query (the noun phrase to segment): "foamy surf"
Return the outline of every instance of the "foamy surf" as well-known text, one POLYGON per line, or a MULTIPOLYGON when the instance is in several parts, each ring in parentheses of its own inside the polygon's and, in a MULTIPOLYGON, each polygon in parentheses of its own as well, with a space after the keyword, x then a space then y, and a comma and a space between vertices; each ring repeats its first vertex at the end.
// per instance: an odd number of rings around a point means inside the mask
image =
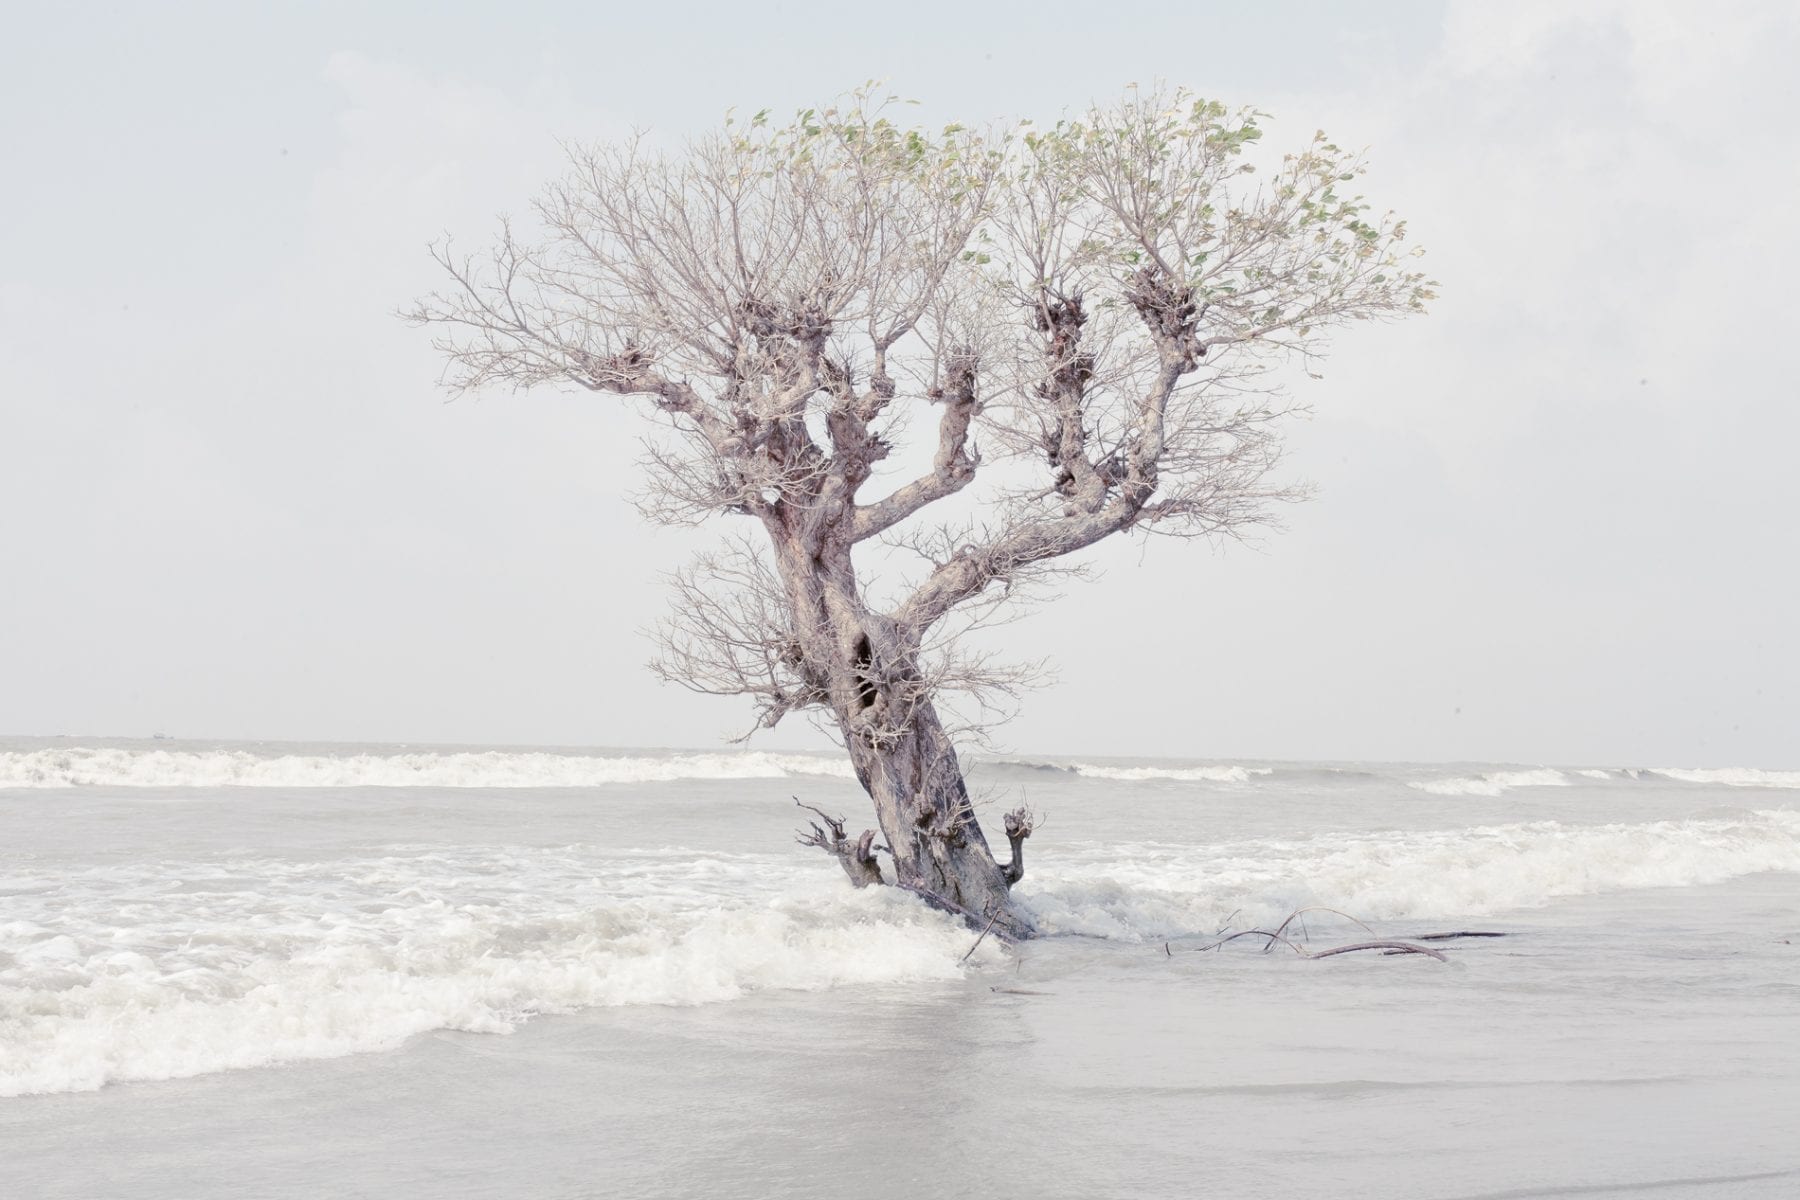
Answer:
POLYGON ((300 788, 323 787, 562 788, 695 780, 811 777, 853 778, 851 767, 843 756, 756 752, 676 754, 662 756, 503 751, 369 754, 258 754, 242 750, 182 751, 78 747, 0 752, 0 789, 101 787, 203 788, 216 787, 300 788))
POLYGON ((1369 920, 1448 919, 1537 907, 1560 898, 1632 889, 1707 885, 1763 871, 1800 871, 1800 812, 1756 811, 1737 818, 1584 826, 1551 821, 1432 831, 1382 833, 1289 841, 1259 840, 1204 847, 1159 843, 1091 849, 1087 858, 1067 849, 1028 892, 1031 906, 1057 932, 1132 939, 1208 933, 1236 913, 1239 926, 1277 919, 1303 905, 1328 905, 1369 920))
MULTIPOLYGON (((533 1016, 599 1006, 712 1004, 763 991, 946 980, 1001 960, 991 941, 964 967, 970 932, 895 889, 850 890, 830 866, 785 854, 714 854, 676 848, 610 852, 570 848, 438 849, 314 861, 235 857, 117 864, 0 879, 9 903, 0 931, 0 1096, 63 1091, 387 1049, 430 1029, 506 1033, 533 1016)), ((1302 904, 1327 904, 1372 920, 1460 918, 1536 906, 1564 897, 1627 889, 1712 884, 1757 871, 1800 871, 1800 813, 1773 810, 1726 818, 1585 826, 1554 822, 1215 843, 1061 844, 1028 875, 1019 895, 1049 931, 1132 941, 1209 934, 1229 917, 1241 925, 1274 920, 1302 904)))
POLYGON ((1546 768, 1537 769, 1496 771, 1479 775, 1415 781, 1409 783, 1410 787, 1433 794, 1451 796, 1462 795, 1497 796, 1508 790, 1531 787, 1558 787, 1571 785, 1571 780, 1562 771, 1546 768))
POLYGON ((1090 779, 1126 782, 1248 783, 1252 778, 1273 775, 1273 767, 1247 767, 1229 764, 1210 764, 1183 766, 1094 764, 1085 762, 1052 762, 1029 759, 1003 758, 990 760, 982 765, 1026 771, 1058 773, 1090 779))
POLYGON ((1735 787, 1788 788, 1800 788, 1800 771, 1763 770, 1754 768, 1716 768, 1702 769, 1654 768, 1651 773, 1681 782, 1701 784, 1717 784, 1735 787))
POLYGON ((1234 765, 1182 767, 1145 766, 1139 767, 1108 766, 1079 763, 1072 768, 1075 773, 1087 778, 1120 781, 1144 781, 1246 783, 1253 777, 1266 776, 1273 774, 1273 769, 1265 767, 1246 767, 1234 765))
POLYGON ((970 938, 962 926, 893 889, 853 891, 823 872, 793 871, 793 861, 674 854, 596 862, 549 852, 537 854, 395 857, 352 863, 165 863, 137 872, 110 871, 68 881, 5 881, 33 917, 0 923, 0 1096, 95 1089, 111 1082, 180 1078, 221 1070, 387 1049, 431 1029, 507 1034, 533 1015, 621 1005, 714 1003, 755 992, 955 978, 970 938))

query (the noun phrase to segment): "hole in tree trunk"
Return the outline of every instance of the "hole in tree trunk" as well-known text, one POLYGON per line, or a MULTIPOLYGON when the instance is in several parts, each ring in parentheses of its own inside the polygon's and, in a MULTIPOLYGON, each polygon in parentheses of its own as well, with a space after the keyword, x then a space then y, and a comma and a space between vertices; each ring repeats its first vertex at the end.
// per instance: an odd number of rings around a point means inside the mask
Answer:
POLYGON ((874 674, 872 668, 872 647, 869 637, 865 634, 860 636, 855 645, 853 663, 859 687, 859 708, 866 709, 874 704, 878 694, 874 681, 874 674))

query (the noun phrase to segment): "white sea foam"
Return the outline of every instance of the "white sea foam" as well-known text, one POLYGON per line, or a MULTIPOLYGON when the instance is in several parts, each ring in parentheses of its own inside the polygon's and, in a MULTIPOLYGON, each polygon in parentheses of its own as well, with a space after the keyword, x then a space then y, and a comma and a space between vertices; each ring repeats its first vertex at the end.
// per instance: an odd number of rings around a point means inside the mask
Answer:
MULTIPOLYGON (((351 862, 166 863, 96 870, 67 880, 0 880, 15 902, 0 930, 0 1096, 93 1089, 114 1081, 178 1078, 219 1070, 382 1049, 434 1028, 504 1034, 532 1015, 595 1006, 708 1003, 754 991, 955 978, 970 937, 962 927, 893 889, 850 890, 821 872, 792 885, 792 860, 651 853, 598 862, 560 852, 401 856, 351 862)), ((974 961, 1000 953, 985 945, 974 961)))
POLYGON ((1748 768, 1722 768, 1702 769, 1656 768, 1651 773, 1683 782, 1703 784, 1720 784, 1737 787, 1800 788, 1800 771, 1783 771, 1748 768))
POLYGON ((1246 783, 1253 777, 1271 775, 1273 769, 1265 767, 1246 767, 1234 765, 1187 767, 1160 767, 1156 766, 1130 767, 1075 764, 1072 770, 1086 778, 1123 781, 1161 781, 1246 783))
POLYGON ((1762 871, 1800 871, 1800 812, 1754 811, 1737 818, 1581 826, 1551 821, 1436 831, 1358 834, 1290 841, 1261 840, 1202 847, 1157 843, 1064 851, 1024 893, 1047 927, 1059 931, 1124 939, 1210 933, 1233 916, 1238 927, 1274 920, 1305 904, 1325 904, 1370 920, 1466 917, 1537 906, 1558 898, 1637 888, 1704 885, 1762 871))
MULTIPOLYGON (((0 927, 0 1095, 63 1091, 382 1049, 430 1029, 507 1032, 532 1015, 599 1006, 711 1003, 757 991, 956 979, 969 932, 895 889, 848 890, 834 870, 797 868, 793 856, 568 848, 393 849, 379 856, 311 861, 235 856, 104 865, 0 878, 7 909, 0 927)), ((1209 844, 1063 844, 1028 876, 1020 894, 1048 930, 1134 940, 1210 933, 1235 912, 1238 926, 1273 920, 1302 904, 1328 904, 1370 920, 1467 917, 1617 889, 1710 884, 1757 871, 1800 871, 1800 813, 1768 810, 1726 818, 1583 826, 1554 822, 1209 844)), ((989 939, 971 963, 992 966, 1003 952, 989 939)))
POLYGON ((1524 770, 1497 771, 1475 776, 1459 777, 1411 782, 1408 786, 1437 795, 1464 795, 1497 796, 1508 790, 1517 788, 1551 786, 1569 786, 1571 782, 1561 771, 1547 768, 1524 770))
POLYGON ((620 756, 505 751, 371 754, 292 754, 262 755, 240 750, 184 751, 77 747, 0 752, 0 788, 137 787, 338 787, 559 788, 685 780, 773 778, 804 776, 853 777, 849 763, 840 756, 755 752, 620 756))
POLYGON ((1613 777, 1612 773, 1606 770, 1598 769, 1580 769, 1574 773, 1587 778, 1599 780, 1609 780, 1613 777))

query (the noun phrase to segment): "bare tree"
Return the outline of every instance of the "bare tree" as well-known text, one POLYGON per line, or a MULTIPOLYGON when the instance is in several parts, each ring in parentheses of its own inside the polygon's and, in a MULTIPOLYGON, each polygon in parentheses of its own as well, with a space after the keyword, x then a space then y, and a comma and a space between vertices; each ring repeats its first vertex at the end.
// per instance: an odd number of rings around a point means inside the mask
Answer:
MULTIPOLYGON (((1009 898, 1033 822, 1024 809, 1007 815, 1011 863, 996 862, 974 813, 942 701, 959 689, 984 706, 1010 699, 1029 675, 972 650, 964 630, 994 617, 1099 539, 1134 531, 1193 537, 1242 537, 1294 493, 1270 481, 1282 418, 1295 409, 1272 370, 1316 355, 1330 329, 1422 311, 1433 286, 1405 260, 1403 223, 1340 191, 1363 171, 1360 159, 1317 135, 1306 147, 1252 171, 1260 115, 1178 93, 1140 93, 1051 127, 910 129, 868 90, 781 124, 760 113, 665 155, 638 141, 573 150, 570 171, 535 202, 539 228, 529 239, 503 223, 495 246, 475 257, 434 246, 449 283, 408 313, 437 330, 449 388, 567 386, 646 399, 667 433, 650 449, 647 514, 677 524, 736 514, 761 530, 680 572, 657 672, 698 691, 753 697, 760 727, 809 709, 840 737, 875 807, 894 882, 1016 935, 1031 932, 1029 916, 1009 898), (909 414, 935 412, 935 440, 915 476, 890 488, 869 486, 909 414), (868 573, 903 549, 924 564, 891 601, 871 595, 868 573)), ((870 834, 854 840, 831 820, 801 839, 837 854, 858 885, 884 879, 870 834)))

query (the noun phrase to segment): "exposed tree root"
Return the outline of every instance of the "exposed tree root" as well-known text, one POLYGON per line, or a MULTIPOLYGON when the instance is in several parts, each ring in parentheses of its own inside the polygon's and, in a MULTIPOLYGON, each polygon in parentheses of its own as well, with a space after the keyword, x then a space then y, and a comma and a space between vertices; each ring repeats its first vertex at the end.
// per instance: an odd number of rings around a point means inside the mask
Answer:
POLYGON ((833 819, 816 807, 802 803, 795 797, 795 804, 814 813, 825 823, 823 827, 817 822, 809 822, 811 833, 801 832, 795 837, 798 844, 818 847, 835 856, 856 888, 885 883, 879 863, 875 856, 875 830, 866 830, 854 842, 847 836, 844 817, 833 819))
MULTIPOLYGON (((810 828, 796 833, 797 844, 819 847, 837 859, 856 888, 887 884, 915 894, 933 908, 962 917, 972 930, 980 931, 975 946, 990 933, 1001 941, 1014 942, 1030 934, 1029 928, 1022 934, 1000 922, 1007 913, 1000 907, 980 914, 940 893, 918 885, 884 878, 876 852, 891 853, 888 847, 875 844, 876 831, 867 829, 856 839, 849 838, 844 817, 833 818, 820 809, 793 798, 796 805, 815 814, 820 820, 807 822, 810 828)), ((1022 807, 1005 815, 1007 835, 1012 844, 1012 863, 1004 869, 1008 886, 1023 875, 1021 842, 1030 835, 1037 821, 1029 809, 1022 807)))

